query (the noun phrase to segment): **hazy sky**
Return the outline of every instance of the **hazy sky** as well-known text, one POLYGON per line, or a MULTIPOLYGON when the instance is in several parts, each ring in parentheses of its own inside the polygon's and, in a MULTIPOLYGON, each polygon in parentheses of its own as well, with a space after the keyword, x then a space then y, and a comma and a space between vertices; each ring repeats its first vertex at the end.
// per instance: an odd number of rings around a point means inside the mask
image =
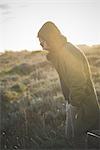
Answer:
POLYGON ((59 28, 62 33, 66 36, 69 41, 75 44, 100 44, 100 4, 99 0, 0 0, 0 51, 8 50, 23 50, 21 49, 35 50, 40 49, 39 43, 37 37, 37 33, 40 28, 45 22, 49 20, 54 22, 59 28))

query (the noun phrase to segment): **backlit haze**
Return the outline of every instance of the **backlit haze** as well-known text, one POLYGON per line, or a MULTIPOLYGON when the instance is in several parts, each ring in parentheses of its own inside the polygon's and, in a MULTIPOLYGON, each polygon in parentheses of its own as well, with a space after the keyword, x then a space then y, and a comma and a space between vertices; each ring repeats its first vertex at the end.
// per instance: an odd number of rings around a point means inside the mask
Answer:
POLYGON ((37 50, 41 49, 37 36, 37 33, 41 26, 47 21, 52 21, 57 25, 61 32, 63 34, 67 37, 68 41, 72 42, 74 44, 85 44, 89 45, 100 44, 100 4, 99 0, 0 0, 0 51, 11 50, 17 51, 18 50, 37 50))

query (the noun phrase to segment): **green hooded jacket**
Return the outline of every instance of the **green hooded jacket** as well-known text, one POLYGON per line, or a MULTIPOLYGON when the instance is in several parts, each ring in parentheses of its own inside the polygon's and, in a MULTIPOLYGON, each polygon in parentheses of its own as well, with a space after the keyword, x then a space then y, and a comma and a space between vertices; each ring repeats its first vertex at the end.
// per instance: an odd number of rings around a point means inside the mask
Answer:
POLYGON ((83 52, 72 44, 66 41, 68 40, 62 35, 57 27, 53 23, 49 22, 47 22, 47 23, 43 25, 38 34, 39 37, 43 38, 47 43, 50 46, 51 50, 49 50, 49 54, 47 55, 47 59, 52 62, 59 75, 60 80, 63 94, 66 100, 74 106, 75 106, 78 108, 83 110, 85 115, 84 115, 82 120, 87 121, 87 124, 93 124, 96 122, 98 122, 99 112, 100 109, 97 97, 95 88, 93 83, 90 69, 88 61, 86 57, 83 52), (84 116, 85 116, 85 120, 84 120, 84 116))

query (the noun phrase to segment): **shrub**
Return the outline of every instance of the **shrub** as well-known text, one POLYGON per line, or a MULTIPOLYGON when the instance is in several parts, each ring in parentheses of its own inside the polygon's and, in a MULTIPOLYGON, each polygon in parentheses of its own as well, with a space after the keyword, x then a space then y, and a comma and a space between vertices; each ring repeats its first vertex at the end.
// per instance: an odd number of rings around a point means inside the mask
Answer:
POLYGON ((11 70, 8 71, 8 73, 12 74, 16 74, 16 73, 20 75, 29 75, 33 70, 33 66, 29 64, 26 63, 22 63, 22 64, 14 66, 11 70))
POLYGON ((13 101, 17 99, 18 95, 18 93, 17 92, 8 90, 9 91, 5 91, 3 94, 3 99, 9 101, 13 101))
POLYGON ((11 87, 11 90, 19 93, 24 92, 26 90, 26 86, 25 85, 21 83, 18 83, 14 85, 11 87))

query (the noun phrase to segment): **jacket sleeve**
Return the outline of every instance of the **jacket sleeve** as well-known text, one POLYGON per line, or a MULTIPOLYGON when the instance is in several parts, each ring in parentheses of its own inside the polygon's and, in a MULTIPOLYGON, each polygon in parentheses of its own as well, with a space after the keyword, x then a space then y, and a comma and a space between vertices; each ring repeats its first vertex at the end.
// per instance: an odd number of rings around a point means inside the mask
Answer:
POLYGON ((80 106, 83 102, 84 104, 85 99, 86 101, 85 92, 85 88, 86 84, 83 79, 82 81, 79 76, 79 78, 78 78, 74 76, 71 76, 72 80, 70 83, 69 89, 70 87, 70 103, 74 106, 80 106))
POLYGON ((86 76, 84 71, 83 68, 84 64, 80 62, 77 62, 77 61, 73 63, 70 63, 70 60, 68 64, 67 63, 68 67, 67 65, 68 69, 68 78, 69 82, 70 98, 70 103, 74 106, 79 106, 83 103, 85 102, 86 98, 85 90, 87 82, 86 76))
POLYGON ((62 79, 60 79, 61 87, 65 100, 69 102, 69 88, 67 87, 62 79))

